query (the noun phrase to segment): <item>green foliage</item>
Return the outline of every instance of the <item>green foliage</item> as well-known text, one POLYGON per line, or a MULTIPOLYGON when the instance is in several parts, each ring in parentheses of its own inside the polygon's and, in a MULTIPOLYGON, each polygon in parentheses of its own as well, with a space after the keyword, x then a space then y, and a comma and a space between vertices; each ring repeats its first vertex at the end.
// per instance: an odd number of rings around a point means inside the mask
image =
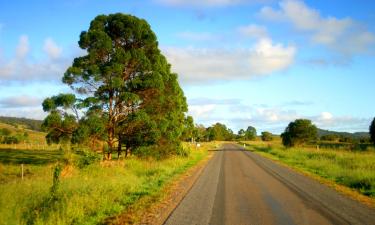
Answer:
POLYGON ((196 137, 197 136, 197 132, 195 130, 194 121, 192 116, 187 116, 184 118, 184 122, 183 131, 181 137, 181 139, 187 141, 191 141, 191 139, 196 137))
POLYGON ((320 137, 320 140, 323 141, 337 141, 340 137, 335 134, 326 134, 328 135, 324 135, 320 137))
POLYGON ((78 168, 82 169, 101 160, 101 156, 97 153, 92 151, 86 150, 79 150, 74 152, 79 156, 75 159, 74 163, 78 168))
POLYGON ((11 125, 16 126, 21 125, 26 128, 37 131, 41 131, 41 127, 42 121, 38 120, 23 118, 12 117, 8 117, 0 116, 0 122, 11 125))
POLYGON ((285 130, 281 135, 284 146, 289 147, 301 145, 311 141, 315 141, 317 138, 317 127, 310 122, 312 121, 305 119, 298 119, 293 122, 290 122, 286 129, 285 130))
MULTIPOLYGON (((0 205, 5 207, 0 207, 0 224, 47 224, 100 224, 108 217, 117 215, 131 207, 142 211, 152 203, 159 200, 163 197, 163 189, 165 185, 190 168, 207 155, 207 151, 192 151, 188 157, 175 157, 165 160, 157 160, 153 159, 141 160, 134 157, 130 158, 124 162, 112 163, 109 167, 104 167, 98 163, 93 163, 80 169, 75 169, 71 176, 63 178, 63 172, 54 186, 51 174, 54 168, 49 166, 37 167, 25 166, 25 169, 30 170, 22 182, 14 182, 0 183, 0 205), (51 185, 56 187, 54 192, 55 200, 51 202, 51 185), (146 204, 145 199, 153 197, 151 201, 146 204)), ((20 170, 19 166, 12 168, 0 164, 1 171, 0 176, 6 175, 13 171, 19 175, 20 170)), ((20 180, 20 176, 13 179, 20 180)), ((137 224, 135 221, 130 224, 137 224)))
POLYGON ((206 129, 203 125, 197 124, 199 125, 196 125, 193 132, 193 136, 194 136, 197 142, 207 141, 207 134, 206 129))
POLYGON ((183 157, 188 157, 190 155, 191 151, 190 147, 186 147, 182 146, 181 147, 177 149, 177 155, 183 157))
POLYGON ((26 141, 28 138, 28 134, 27 132, 21 133, 17 132, 17 133, 12 135, 11 136, 12 132, 10 129, 6 128, 2 128, 1 130, 0 128, 0 143, 5 144, 18 144, 18 143, 26 141))
POLYGON ((105 140, 106 136, 106 126, 105 128, 106 123, 105 118, 99 116, 101 115, 94 112, 90 112, 88 113, 79 122, 79 126, 73 131, 72 138, 72 143, 76 144, 80 144, 93 145, 97 143, 97 141, 105 140))
POLYGON ((3 128, 1 129, 0 130, 0 135, 7 136, 9 136, 11 134, 11 130, 10 130, 7 128, 3 128))
POLYGON ((226 125, 219 123, 217 123, 212 126, 208 128, 207 127, 207 132, 208 140, 213 141, 211 140, 224 141, 228 141, 233 139, 234 137, 233 131, 226 127, 226 125))
POLYGON ((155 121, 153 121, 149 115, 142 111, 138 111, 129 115, 128 115, 126 119, 120 123, 119 131, 120 139, 120 143, 126 147, 126 149, 135 149, 143 146, 147 146, 155 144, 160 137, 160 132, 155 121))
POLYGON ((54 110, 50 112, 50 113, 44 120, 41 128, 47 131, 46 139, 48 144, 64 142, 70 142, 73 133, 77 126, 77 122, 75 117, 73 115, 65 113, 61 113, 57 111, 54 110))
MULTIPOLYGON (((178 83, 176 74, 171 73, 169 64, 158 48, 158 43, 155 35, 146 21, 133 16, 119 13, 107 15, 99 15, 92 21, 88 30, 80 34, 79 46, 89 54, 74 59, 72 66, 68 68, 63 77, 62 81, 73 89, 82 99, 78 99, 72 94, 62 94, 46 99, 43 103, 43 109, 51 114, 46 119, 43 127, 48 129, 49 134, 47 137, 50 142, 59 142, 61 137, 72 138, 73 143, 80 143, 90 139, 106 139, 108 152, 107 158, 111 159, 111 153, 117 143, 121 148, 122 143, 131 148, 155 144, 159 145, 161 149, 172 149, 179 146, 179 140, 184 128, 184 114, 187 110, 186 100, 178 83), (67 110, 74 111, 76 118, 75 124, 70 120, 73 129, 68 131, 62 126, 69 114, 67 110), (83 119, 79 120, 79 115, 83 115, 83 119), (86 115, 91 112, 95 115, 86 115), (60 114, 59 118, 56 112, 60 114)), ((173 155, 173 150, 164 153, 173 155)))
POLYGON ((244 140, 255 140, 256 136, 257 136, 256 129, 254 127, 250 126, 249 125, 245 132, 244 138, 246 139, 244 140))
POLYGON ((272 133, 265 131, 261 133, 261 139, 264 141, 271 141, 273 140, 273 136, 272 133))
POLYGON ((375 145, 375 118, 374 118, 370 126, 369 127, 370 138, 373 144, 374 143, 375 145))

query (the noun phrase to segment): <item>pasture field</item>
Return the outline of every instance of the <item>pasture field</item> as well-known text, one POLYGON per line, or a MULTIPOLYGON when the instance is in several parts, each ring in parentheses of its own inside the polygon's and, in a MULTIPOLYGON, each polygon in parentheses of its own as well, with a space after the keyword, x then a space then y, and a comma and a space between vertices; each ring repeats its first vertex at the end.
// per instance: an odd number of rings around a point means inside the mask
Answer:
POLYGON ((270 142, 254 141, 241 142, 246 143, 247 149, 272 159, 286 164, 300 171, 326 179, 337 184, 345 186, 361 194, 369 197, 375 200, 375 152, 373 148, 369 148, 365 151, 355 151, 340 149, 334 149, 310 147, 304 147, 286 148, 282 146, 280 140, 270 142))
MULTIPOLYGON (((141 211, 163 198, 163 188, 208 155, 208 150, 214 148, 216 144, 212 143, 202 144, 202 148, 196 148, 184 143, 184 148, 191 152, 188 157, 176 156, 164 160, 148 159, 142 159, 132 156, 124 160, 115 160, 108 162, 99 161, 101 156, 94 153, 85 157, 74 154, 63 154, 60 150, 0 149, 0 206, 0 224, 95 224, 103 222, 106 218, 116 215, 131 207, 141 211), (23 163, 24 171, 24 179, 21 178, 21 163, 23 163), (139 201, 145 198, 149 200, 139 201)), ((140 218, 135 217, 130 219, 136 221, 140 218)))

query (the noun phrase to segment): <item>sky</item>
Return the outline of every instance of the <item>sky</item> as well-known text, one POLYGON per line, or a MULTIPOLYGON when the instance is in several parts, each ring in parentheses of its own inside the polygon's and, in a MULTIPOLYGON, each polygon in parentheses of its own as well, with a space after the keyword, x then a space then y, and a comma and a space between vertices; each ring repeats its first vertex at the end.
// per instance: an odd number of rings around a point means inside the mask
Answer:
POLYGON ((300 118, 310 119, 318 128, 349 132, 366 131, 375 115, 375 107, 373 103, 375 78, 375 0, 352 1, 334 0, 279 0, 127 0, 95 1, 84 0, 36 1, 10 1, 0 0, 0 115, 42 119, 46 116, 40 104, 47 97, 72 91, 60 81, 64 72, 71 64, 74 58, 86 54, 78 47, 79 33, 88 29, 90 23, 98 14, 125 13, 146 19, 158 38, 159 47, 172 66, 172 70, 177 73, 189 105, 189 113, 197 123, 209 126, 217 122, 224 123, 235 132, 250 125, 256 127, 258 132, 267 131, 280 134, 291 121, 300 118))

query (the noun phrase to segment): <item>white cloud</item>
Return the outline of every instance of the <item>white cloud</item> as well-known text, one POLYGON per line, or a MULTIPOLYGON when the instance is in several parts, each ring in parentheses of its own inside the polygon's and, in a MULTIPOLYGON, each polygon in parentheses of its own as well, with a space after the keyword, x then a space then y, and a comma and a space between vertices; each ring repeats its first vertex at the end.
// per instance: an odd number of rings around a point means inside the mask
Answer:
POLYGON ((268 33, 266 27, 257 25, 255 24, 250 24, 250 25, 239 27, 238 30, 242 35, 248 37, 258 39, 262 38, 266 38, 268 37, 268 33))
POLYGON ((259 14, 263 18, 269 20, 281 22, 289 22, 297 31, 304 32, 310 35, 311 41, 314 43, 322 45, 343 55, 350 56, 354 54, 368 52, 368 49, 375 44, 375 35, 367 30, 357 22, 350 18, 337 18, 330 16, 324 17, 316 10, 306 5, 303 1, 295 0, 284 0, 279 3, 279 9, 275 9, 268 7, 263 7, 259 14))
POLYGON ((201 118, 199 119, 205 118, 209 118, 213 111, 214 111, 216 107, 217 106, 213 104, 209 104, 207 105, 195 105, 189 106, 189 114, 193 116, 195 118, 201 118))
POLYGON ((305 118, 306 119, 310 119, 317 127, 330 130, 352 132, 367 131, 372 118, 363 118, 347 116, 336 116, 329 112, 324 111, 320 113, 311 115, 302 114, 299 110, 291 109, 287 106, 283 105, 272 106, 252 105, 244 104, 240 99, 223 99, 223 101, 218 101, 218 99, 203 98, 201 99, 193 99, 189 101, 189 114, 194 116, 195 122, 207 126, 209 126, 217 122, 221 122, 232 128, 235 131, 248 126, 251 125, 257 128, 258 132, 263 131, 268 131, 279 134, 283 132, 289 123, 297 119, 305 118))
POLYGON ((50 39, 46 39, 45 43, 44 48, 49 57, 48 59, 36 60, 31 60, 29 56, 30 51, 29 44, 28 36, 24 35, 19 38, 20 39, 15 51, 15 57, 8 60, 4 60, 0 61, 0 85, 10 82, 23 82, 32 80, 43 81, 58 81, 61 77, 68 66, 71 62, 71 59, 65 58, 61 58, 60 55, 62 50, 50 39))
POLYGON ((42 107, 24 107, 22 108, 11 108, 1 109, 0 114, 1 116, 20 117, 28 118, 33 119, 37 119, 41 120, 45 118, 47 115, 47 113, 42 110, 42 107))
POLYGON ((22 59, 25 58, 28 53, 30 49, 29 48, 29 40, 27 35, 22 35, 19 40, 18 47, 17 45, 16 52, 16 56, 18 59, 22 59))
POLYGON ((22 95, 18 95, 20 96, 12 96, 0 99, 0 108, 16 108, 34 106, 40 106, 42 102, 43 101, 39 98, 34 96, 22 95))
POLYGON ((254 77, 254 76, 267 75, 273 72, 287 69, 293 62, 296 51, 294 46, 284 46, 281 44, 273 44, 269 38, 260 40, 250 49, 232 49, 228 50, 218 49, 179 48, 164 48, 164 53, 172 65, 172 69, 178 73, 182 81, 191 82, 213 81, 224 80, 247 79, 254 77))
POLYGON ((322 112, 319 118, 318 119, 322 121, 326 121, 331 120, 333 119, 333 115, 331 113, 327 112, 322 112))
POLYGON ((284 70, 292 64, 293 62, 296 49, 295 47, 291 46, 284 47, 282 44, 273 44, 270 39, 261 39, 256 45, 254 51, 251 55, 249 60, 250 66, 251 71, 254 71, 254 74, 264 75, 269 74, 276 71, 284 70))
POLYGON ((53 40, 52 38, 47 38, 44 43, 43 49, 51 59, 56 59, 60 57, 62 52, 62 48, 57 45, 53 40))

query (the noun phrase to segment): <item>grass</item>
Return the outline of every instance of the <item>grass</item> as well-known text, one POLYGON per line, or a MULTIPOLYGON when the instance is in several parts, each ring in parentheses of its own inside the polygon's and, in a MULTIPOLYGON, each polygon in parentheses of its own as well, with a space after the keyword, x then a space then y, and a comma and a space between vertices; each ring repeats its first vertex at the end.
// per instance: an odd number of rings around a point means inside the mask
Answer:
POLYGON ((165 160, 139 159, 134 157, 124 160, 101 163, 97 162, 80 169, 74 166, 65 166, 62 170, 60 178, 53 184, 53 173, 57 163, 52 163, 61 156, 50 152, 28 152, 24 149, 13 152, 14 150, 0 152, 0 179, 0 224, 95 224, 103 222, 106 218, 116 215, 131 207, 141 210, 146 207, 154 201, 158 201, 163 195, 161 191, 164 187, 208 155, 208 148, 212 148, 212 144, 199 149, 192 148, 189 157, 173 157, 165 160), (25 166, 25 179, 21 180, 19 163, 28 158, 30 159, 25 166), (142 199, 148 196, 153 196, 153 200, 146 203, 142 199))
POLYGON ((5 128, 9 129, 11 131, 11 135, 21 134, 26 133, 28 134, 27 140, 22 142, 18 144, 1 144, 0 142, 0 149, 10 149, 21 150, 19 149, 28 150, 56 150, 60 148, 60 145, 55 144, 51 145, 47 145, 45 135, 46 137, 46 133, 27 129, 22 128, 22 126, 20 126, 16 127, 8 124, 2 123, 0 123, 0 129, 5 128))
POLYGON ((375 151, 360 151, 338 150, 320 148, 319 150, 315 148, 304 148, 300 147, 287 149, 283 147, 277 142, 268 143, 262 142, 247 142, 249 150, 282 162, 299 170, 313 174, 338 184, 343 185, 364 195, 375 199, 375 151))

